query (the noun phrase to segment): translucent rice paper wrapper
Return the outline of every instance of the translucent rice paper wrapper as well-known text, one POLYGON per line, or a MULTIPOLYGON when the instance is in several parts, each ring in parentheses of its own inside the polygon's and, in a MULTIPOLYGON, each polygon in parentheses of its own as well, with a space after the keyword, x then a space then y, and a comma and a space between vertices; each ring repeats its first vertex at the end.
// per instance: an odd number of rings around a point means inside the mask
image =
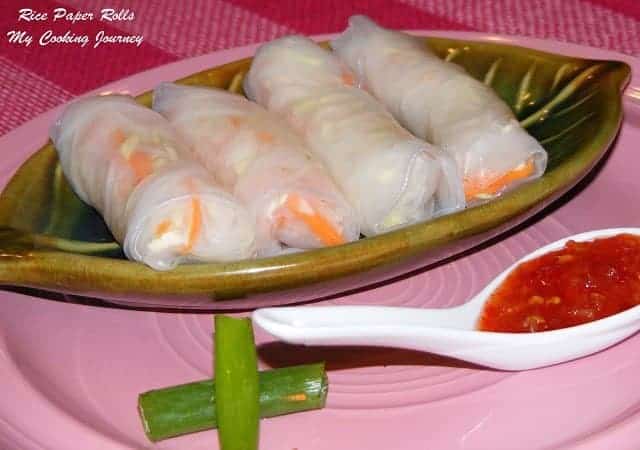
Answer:
POLYGON ((170 269, 181 263, 242 260, 254 256, 256 235, 254 221, 250 214, 235 198, 212 183, 210 174, 197 164, 177 162, 160 170, 143 181, 132 193, 127 205, 126 215, 129 226, 124 240, 124 250, 129 258, 143 262, 158 270, 170 269))
POLYGON ((251 68, 244 81, 244 88, 249 98, 280 114, 302 134, 314 154, 325 163, 334 178, 358 213, 362 233, 371 236, 406 225, 426 220, 465 207, 461 179, 455 161, 437 148, 413 136, 399 125, 380 103, 369 94, 355 86, 355 75, 333 55, 309 39, 299 36, 288 36, 263 45, 255 55, 251 68))
POLYGON ((454 157, 464 177, 464 185, 467 201, 477 201, 492 198, 513 187, 542 175, 547 165, 547 154, 540 144, 521 127, 510 109, 491 88, 467 74, 460 66, 442 60, 428 50, 421 40, 403 33, 385 29, 363 16, 352 16, 346 31, 330 44, 335 52, 357 75, 360 86, 368 90, 381 100, 393 115, 414 134, 439 146, 454 157))
POLYGON ((238 95, 217 89, 164 84, 154 91, 153 108, 166 117, 189 144, 194 158, 204 165, 221 183, 223 187, 234 194, 254 215, 257 225, 259 254, 267 256, 299 249, 309 249, 340 244, 358 239, 360 232, 356 214, 323 165, 309 151, 301 137, 278 116, 238 95))
POLYGON ((255 224, 246 209, 220 188, 205 170, 189 160, 186 146, 163 117, 126 96, 111 95, 86 98, 72 103, 51 129, 51 137, 58 152, 62 168, 73 189, 83 201, 94 207, 100 212, 116 240, 122 244, 127 257, 144 263, 157 270, 168 270, 183 262, 208 261, 225 261, 252 257, 255 253, 255 224))

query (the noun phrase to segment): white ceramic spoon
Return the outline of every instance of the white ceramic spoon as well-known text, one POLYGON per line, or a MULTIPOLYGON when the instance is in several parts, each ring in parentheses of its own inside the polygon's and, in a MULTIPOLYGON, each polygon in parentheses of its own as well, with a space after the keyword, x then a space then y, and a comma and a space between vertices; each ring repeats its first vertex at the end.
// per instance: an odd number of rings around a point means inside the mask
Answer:
POLYGON ((479 316, 488 297, 517 265, 523 262, 561 248, 568 240, 585 241, 626 233, 640 235, 640 228, 618 228, 592 231, 568 237, 543 247, 522 258, 498 276, 470 301, 455 308, 432 309, 374 306, 287 307, 258 309, 253 314, 253 321, 276 337, 290 343, 310 345, 367 345, 405 348, 438 354, 502 370, 526 370, 550 365, 578 358, 605 349, 640 330, 640 305, 609 317, 578 326, 538 333, 508 333, 479 331, 475 329, 479 316))

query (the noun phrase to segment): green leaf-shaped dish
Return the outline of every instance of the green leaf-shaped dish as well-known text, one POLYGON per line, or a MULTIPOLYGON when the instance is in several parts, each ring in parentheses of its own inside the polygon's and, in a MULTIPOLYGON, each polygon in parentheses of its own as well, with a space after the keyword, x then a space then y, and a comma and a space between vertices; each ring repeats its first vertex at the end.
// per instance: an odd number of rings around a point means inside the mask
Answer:
MULTIPOLYGON (((70 188, 60 168, 54 147, 48 143, 29 158, 14 175, 0 197, 0 283, 94 296, 125 304, 143 307, 211 308, 214 300, 249 298, 253 306, 315 299, 391 278, 434 263, 466 250, 522 222, 568 190, 587 174, 604 154, 618 131, 621 121, 621 91, 631 75, 629 66, 621 62, 578 59, 485 41, 476 42, 439 38, 425 38, 425 42, 441 56, 465 67, 471 75, 490 84, 513 109, 527 130, 544 145, 550 156, 548 169, 541 179, 521 187, 495 201, 426 223, 414 225, 376 237, 341 246, 279 257, 222 264, 186 265, 169 272, 156 272, 141 264, 126 260, 99 215, 80 201, 70 188)), ((242 76, 249 68, 251 59, 244 59, 186 77, 179 82, 240 90, 242 76)), ((143 104, 150 105, 150 93, 138 97, 143 104)), ((162 80, 154 79, 145 84, 150 88, 162 80)))

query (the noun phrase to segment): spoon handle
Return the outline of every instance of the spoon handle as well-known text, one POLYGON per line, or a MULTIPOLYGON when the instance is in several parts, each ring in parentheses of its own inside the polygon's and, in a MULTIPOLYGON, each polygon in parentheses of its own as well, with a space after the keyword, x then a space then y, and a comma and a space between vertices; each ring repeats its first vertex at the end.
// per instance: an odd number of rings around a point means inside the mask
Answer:
POLYGON ((253 314, 253 321, 271 334, 286 342, 311 345, 352 345, 365 344, 369 345, 388 344, 397 338, 403 341, 409 339, 417 333, 422 335, 429 334, 431 329, 436 334, 448 329, 459 330, 472 330, 476 316, 464 305, 460 307, 443 309, 424 309, 399 307, 365 306, 294 307, 266 308, 256 310, 253 314))

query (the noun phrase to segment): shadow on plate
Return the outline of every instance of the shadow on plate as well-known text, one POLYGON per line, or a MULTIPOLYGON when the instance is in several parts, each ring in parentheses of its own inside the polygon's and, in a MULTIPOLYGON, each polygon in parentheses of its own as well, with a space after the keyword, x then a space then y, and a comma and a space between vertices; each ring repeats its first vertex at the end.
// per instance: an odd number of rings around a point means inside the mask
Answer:
POLYGON ((260 360, 272 367, 283 367, 301 364, 309 364, 324 360, 326 369, 330 371, 369 367, 404 366, 433 366, 493 371, 493 369, 487 368, 467 362, 428 353, 410 350, 385 347, 335 346, 315 346, 309 347, 301 345, 294 345, 281 342, 272 342, 257 346, 260 360))

